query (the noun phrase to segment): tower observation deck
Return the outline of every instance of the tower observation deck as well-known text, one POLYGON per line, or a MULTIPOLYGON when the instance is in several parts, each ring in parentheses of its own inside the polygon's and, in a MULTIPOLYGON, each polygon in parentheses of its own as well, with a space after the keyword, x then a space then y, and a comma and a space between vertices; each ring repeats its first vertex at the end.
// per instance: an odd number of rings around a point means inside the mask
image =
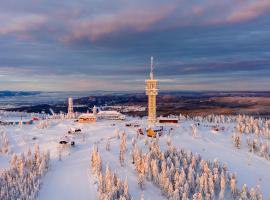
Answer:
POLYGON ((156 121, 156 97, 158 94, 158 82, 155 78, 154 80, 153 65, 153 57, 151 57, 151 64, 150 79, 146 80, 146 94, 148 97, 148 123, 151 124, 155 123, 156 121))

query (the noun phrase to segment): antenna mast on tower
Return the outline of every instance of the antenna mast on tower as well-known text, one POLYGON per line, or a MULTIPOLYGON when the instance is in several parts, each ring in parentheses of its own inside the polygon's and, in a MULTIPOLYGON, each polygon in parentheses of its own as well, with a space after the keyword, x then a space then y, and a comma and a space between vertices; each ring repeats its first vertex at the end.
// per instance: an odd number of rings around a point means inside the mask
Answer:
POLYGON ((151 56, 151 66, 150 79, 154 79, 153 70, 153 56, 151 56))

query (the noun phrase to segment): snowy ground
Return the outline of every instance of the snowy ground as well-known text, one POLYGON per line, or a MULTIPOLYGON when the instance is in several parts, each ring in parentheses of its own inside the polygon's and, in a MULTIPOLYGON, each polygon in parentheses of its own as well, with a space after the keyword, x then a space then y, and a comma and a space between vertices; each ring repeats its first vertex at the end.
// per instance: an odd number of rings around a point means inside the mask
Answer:
MULTIPOLYGON (((11 152, 7 155, 0 155, 0 169, 4 169, 8 167, 9 160, 13 152, 18 153, 26 151, 29 148, 33 148, 35 143, 39 144, 41 150, 50 150, 52 159, 50 169, 43 179, 43 184, 39 194, 38 199, 42 200, 49 199, 55 200, 64 199, 97 199, 97 185, 95 177, 92 174, 90 168, 90 157, 92 146, 97 141, 103 163, 109 162, 112 171, 116 171, 119 176, 123 179, 127 176, 129 185, 129 193, 136 199, 140 199, 141 193, 144 193, 145 199, 152 199, 161 200, 166 198, 162 196, 160 190, 148 181, 143 191, 137 186, 137 175, 130 160, 131 139, 136 136, 136 128, 125 127, 125 121, 102 121, 91 124, 77 124, 71 120, 51 120, 49 128, 43 129, 39 129, 35 125, 10 126, 0 127, 0 131, 3 130, 7 131, 11 152), (75 137, 76 144, 74 148, 66 148, 62 150, 61 159, 59 159, 59 146, 58 141, 70 128, 75 126, 79 127, 83 130, 82 134, 75 137), (119 160, 119 146, 120 140, 116 139, 114 134, 116 127, 121 134, 125 129, 127 135, 127 144, 128 150, 126 154, 125 166, 121 167, 119 160), (108 140, 110 141, 111 147, 111 151, 106 151, 105 147, 108 140)), ((233 144, 231 138, 235 124, 225 124, 225 130, 215 133, 211 133, 211 128, 204 124, 199 126, 196 138, 192 137, 190 126, 194 121, 183 121, 175 127, 172 133, 172 141, 174 146, 184 148, 201 154, 204 159, 212 160, 217 159, 222 162, 226 162, 230 171, 237 173, 238 187, 245 183, 250 187, 259 184, 263 193, 265 200, 270 190, 270 161, 249 153, 246 148, 236 149, 233 144)), ((160 144, 164 146, 167 140, 167 136, 160 136, 160 144)), ((144 146, 145 140, 144 136, 141 136, 140 145, 144 146)), ((130 120, 145 124, 145 120, 131 119, 130 120)))

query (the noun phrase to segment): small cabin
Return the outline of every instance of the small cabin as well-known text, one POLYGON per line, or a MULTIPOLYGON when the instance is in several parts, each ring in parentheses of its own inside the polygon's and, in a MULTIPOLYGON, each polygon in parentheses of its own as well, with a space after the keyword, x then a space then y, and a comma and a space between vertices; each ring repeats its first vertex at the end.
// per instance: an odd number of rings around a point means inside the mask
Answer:
POLYGON ((86 113, 88 114, 83 114, 79 116, 79 117, 76 121, 76 122, 81 123, 89 123, 96 122, 96 117, 95 115, 91 113, 86 113))

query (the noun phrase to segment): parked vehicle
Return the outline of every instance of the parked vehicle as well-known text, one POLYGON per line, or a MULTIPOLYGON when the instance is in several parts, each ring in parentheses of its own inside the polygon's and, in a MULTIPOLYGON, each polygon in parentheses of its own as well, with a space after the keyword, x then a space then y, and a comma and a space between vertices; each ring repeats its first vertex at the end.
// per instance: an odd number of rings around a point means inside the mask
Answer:
POLYGON ((73 138, 67 135, 66 135, 60 139, 59 144, 66 145, 75 146, 75 142, 73 138))
POLYGON ((81 133, 82 130, 79 128, 70 128, 70 131, 69 129, 68 134, 72 134, 81 133))

